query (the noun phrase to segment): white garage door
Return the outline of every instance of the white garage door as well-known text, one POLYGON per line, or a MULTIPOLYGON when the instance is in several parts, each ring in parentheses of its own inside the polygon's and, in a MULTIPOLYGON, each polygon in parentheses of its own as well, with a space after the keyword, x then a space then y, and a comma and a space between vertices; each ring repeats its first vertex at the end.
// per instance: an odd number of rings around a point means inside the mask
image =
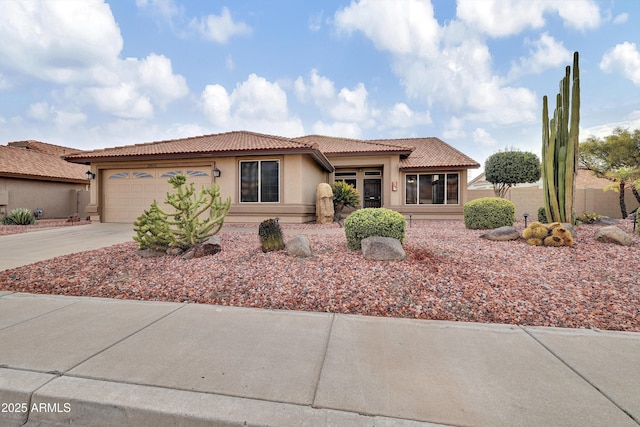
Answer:
POLYGON ((173 189, 167 180, 177 174, 184 174, 187 178, 187 183, 194 182, 197 190, 203 186, 210 186, 212 181, 210 168, 190 168, 130 169, 116 169, 104 171, 103 176, 104 191, 103 210, 103 222, 131 223, 146 210, 150 208, 151 204, 155 199, 162 208, 171 209, 164 204, 166 193, 173 189))

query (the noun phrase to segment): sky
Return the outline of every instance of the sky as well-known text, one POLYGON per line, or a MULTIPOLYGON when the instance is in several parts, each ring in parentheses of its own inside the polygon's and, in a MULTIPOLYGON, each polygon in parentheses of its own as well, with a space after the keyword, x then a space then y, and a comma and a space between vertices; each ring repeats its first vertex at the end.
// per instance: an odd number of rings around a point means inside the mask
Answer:
POLYGON ((580 53, 581 112, 580 139, 610 135, 615 127, 640 129, 640 0, 373 0, 341 1, 255 0, 251 1, 177 0, 0 0, 0 143, 30 139, 82 149, 94 149, 232 131, 244 130, 288 137, 317 134, 360 139, 438 137, 482 164, 490 154, 512 148, 541 155, 542 97, 549 96, 552 111, 566 65, 571 65, 574 50, 580 53))

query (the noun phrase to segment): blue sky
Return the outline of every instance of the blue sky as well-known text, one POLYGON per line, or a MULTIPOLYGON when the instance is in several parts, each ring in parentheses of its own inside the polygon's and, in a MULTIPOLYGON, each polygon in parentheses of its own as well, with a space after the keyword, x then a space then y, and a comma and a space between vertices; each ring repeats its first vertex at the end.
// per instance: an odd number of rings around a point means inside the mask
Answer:
POLYGON ((542 95, 554 98, 566 65, 571 65, 573 51, 580 51, 582 99, 580 138, 609 135, 615 126, 640 129, 640 2, 633 0, 445 0, 275 1, 117 0, 0 0, 0 142, 30 139, 85 149, 98 148, 238 130, 247 130, 290 137, 318 134, 367 139, 437 136, 481 163, 494 152, 511 147, 540 154, 542 95))

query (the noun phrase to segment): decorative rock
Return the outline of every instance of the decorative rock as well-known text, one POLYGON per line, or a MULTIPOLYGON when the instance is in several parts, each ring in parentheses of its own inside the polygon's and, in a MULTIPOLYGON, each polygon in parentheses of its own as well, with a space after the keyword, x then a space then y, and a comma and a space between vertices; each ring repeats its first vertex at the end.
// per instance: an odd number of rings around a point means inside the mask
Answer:
POLYGON ((334 217, 333 194, 331 186, 326 183, 321 183, 317 185, 316 196, 316 209, 317 223, 322 224, 329 224, 333 222, 334 217))
POLYGON ((520 232, 513 227, 509 226, 504 226, 492 230, 480 236, 482 238, 494 241, 503 241, 516 240, 520 238, 520 232))
POLYGON ((596 231, 594 238, 599 241, 609 243, 614 243, 619 245, 628 246, 632 245, 632 237, 619 228, 615 226, 606 226, 596 231))
POLYGON ((382 261, 395 260, 401 260, 405 258, 406 254, 400 242, 396 239, 388 237, 373 236, 363 239, 361 242, 362 254, 365 259, 382 261))
POLYGON ((595 224, 606 225, 614 225, 619 223, 619 220, 606 216, 604 216, 592 222, 595 224))
POLYGON ((577 237, 577 230, 575 226, 569 223, 561 223, 562 227, 569 231, 571 235, 574 239, 577 237))
POLYGON ((183 259, 188 260, 195 258, 199 258, 204 256, 217 254, 222 250, 221 245, 221 241, 219 236, 211 236, 199 244, 195 245, 183 254, 182 257, 183 259))
POLYGON ((309 242, 306 236, 299 235, 292 238, 286 242, 286 249, 289 256, 303 257, 307 257, 311 255, 311 251, 309 242))
POLYGON ((165 252, 169 255, 174 256, 178 256, 182 254, 184 252, 183 249, 179 248, 170 248, 165 252))
POLYGON ((142 258, 147 258, 158 257, 162 256, 166 254, 165 252, 146 248, 148 249, 138 249, 137 254, 142 258))

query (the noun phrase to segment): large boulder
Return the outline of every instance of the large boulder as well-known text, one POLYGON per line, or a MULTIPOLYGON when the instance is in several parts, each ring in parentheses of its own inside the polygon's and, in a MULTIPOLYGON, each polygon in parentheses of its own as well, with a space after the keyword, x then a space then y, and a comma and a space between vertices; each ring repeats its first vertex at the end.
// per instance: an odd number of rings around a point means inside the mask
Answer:
POLYGON ((330 185, 326 183, 321 183, 317 185, 316 194, 316 209, 317 223, 322 224, 329 224, 333 222, 334 218, 333 191, 330 185))
POLYGON ((309 242, 306 236, 299 235, 292 238, 286 242, 286 248, 288 256, 304 257, 308 257, 311 255, 311 251, 309 242))
POLYGON ((576 228, 573 224, 569 223, 561 223, 562 227, 569 231, 571 235, 574 239, 577 238, 577 230, 576 228))
POLYGON ((492 230, 488 232, 481 235, 480 237, 486 239, 494 241, 505 241, 516 240, 520 238, 520 232, 512 226, 504 226, 492 230))
POLYGON ((619 245, 628 246, 632 245, 632 237, 619 228, 615 226, 606 226, 596 231, 594 238, 599 241, 609 243, 614 243, 619 245))
POLYGON ((402 260, 407 256, 399 240, 389 237, 372 236, 364 239, 361 242, 362 254, 365 259, 382 261, 397 260, 402 260))

